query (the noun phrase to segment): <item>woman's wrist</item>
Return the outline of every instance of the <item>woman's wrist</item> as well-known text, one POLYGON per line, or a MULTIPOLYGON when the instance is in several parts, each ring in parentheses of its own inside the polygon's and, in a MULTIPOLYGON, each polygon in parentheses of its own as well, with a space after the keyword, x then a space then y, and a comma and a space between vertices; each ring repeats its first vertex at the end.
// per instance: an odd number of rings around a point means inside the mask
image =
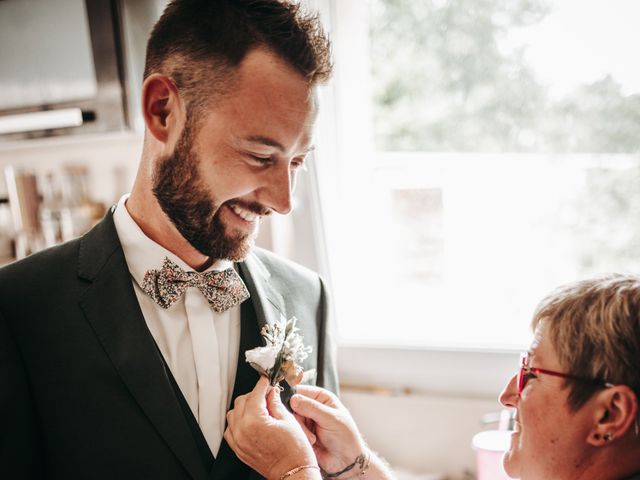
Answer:
POLYGON ((323 469, 319 470, 321 471, 323 480, 346 480, 352 478, 356 478, 364 475, 369 468, 372 452, 364 445, 359 454, 355 455, 349 463, 345 462, 345 466, 339 470, 330 472, 323 469))
POLYGON ((305 464, 293 468, 286 472, 280 476, 279 480, 310 480, 321 479, 320 468, 315 464, 305 464))
POLYGON ((297 450, 289 451, 287 455, 282 456, 271 466, 269 475, 265 476, 270 480, 312 480, 321 479, 320 468, 318 465, 316 457, 310 446, 297 450))
POLYGON ((365 457, 365 462, 355 462, 355 466, 337 476, 328 476, 326 472, 322 471, 322 480, 349 480, 353 479, 372 480, 395 480, 390 468, 385 460, 367 448, 365 453, 361 454, 365 457))

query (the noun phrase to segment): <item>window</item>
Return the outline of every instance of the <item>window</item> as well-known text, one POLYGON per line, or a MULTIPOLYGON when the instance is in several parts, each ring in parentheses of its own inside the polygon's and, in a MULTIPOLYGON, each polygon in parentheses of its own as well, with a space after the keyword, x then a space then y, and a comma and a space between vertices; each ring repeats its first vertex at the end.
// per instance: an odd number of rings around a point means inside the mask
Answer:
POLYGON ((327 249, 342 342, 349 344, 398 346, 520 349, 530 341, 529 320, 537 303, 551 289, 565 282, 610 271, 640 272, 640 67, 635 59, 640 32, 635 25, 640 6, 635 0, 596 1, 592 0, 341 0, 332 2, 331 25, 336 64, 332 106, 321 121, 334 127, 335 153, 325 148, 317 167, 327 234, 327 249))

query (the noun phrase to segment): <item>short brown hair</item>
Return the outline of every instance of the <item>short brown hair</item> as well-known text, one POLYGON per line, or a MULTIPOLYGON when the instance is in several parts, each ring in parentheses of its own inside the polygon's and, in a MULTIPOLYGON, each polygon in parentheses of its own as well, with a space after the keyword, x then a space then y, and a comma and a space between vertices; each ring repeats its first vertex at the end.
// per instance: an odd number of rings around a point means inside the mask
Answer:
MULTIPOLYGON (((628 385, 638 396, 640 392, 640 277, 630 275, 612 274, 565 285, 553 291, 538 305, 532 321, 534 331, 541 323, 557 354, 561 364, 573 375, 606 381, 610 383, 628 385)), ((566 382, 571 389, 569 400, 570 407, 576 410, 583 406, 600 387, 593 383, 570 380, 566 382)))
POLYGON ((332 70, 330 43, 322 27, 318 15, 305 14, 299 5, 288 1, 272 0, 172 0, 152 30, 147 46, 144 78, 153 73, 162 73, 172 78, 189 106, 198 106, 207 100, 203 98, 223 94, 229 86, 235 70, 250 50, 259 47, 266 47, 281 57, 305 78, 311 84, 323 83, 330 78, 332 70))

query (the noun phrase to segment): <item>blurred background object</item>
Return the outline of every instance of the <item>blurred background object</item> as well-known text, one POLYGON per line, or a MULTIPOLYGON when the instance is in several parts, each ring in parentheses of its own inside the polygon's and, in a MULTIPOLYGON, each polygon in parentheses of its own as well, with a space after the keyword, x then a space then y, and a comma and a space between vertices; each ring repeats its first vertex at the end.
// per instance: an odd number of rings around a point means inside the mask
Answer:
POLYGON ((505 409, 496 414, 488 414, 483 417, 483 424, 486 426, 492 426, 495 428, 482 431, 475 434, 472 440, 472 446, 476 453, 477 480, 511 480, 504 471, 502 459, 505 453, 510 447, 511 435, 513 431, 514 415, 514 411, 505 409))
POLYGON ((106 209, 104 204, 91 198, 88 191, 88 171, 86 166, 78 165, 68 165, 59 170, 50 171, 39 178, 31 171, 10 166, 5 167, 5 176, 8 198, 10 219, 5 219, 0 225, 2 229, 2 238, 8 238, 13 247, 13 255, 17 260, 40 250, 77 237, 89 230, 104 214, 106 209))
POLYGON ((473 437, 472 443, 473 447, 476 452, 477 466, 477 480, 511 480, 504 471, 502 464, 503 457, 509 446, 511 432, 504 430, 489 430, 480 432, 473 437))
POLYGON ((5 0, 0 3, 0 61, 3 66, 0 75, 0 142, 57 135, 82 134, 123 130, 127 124, 127 112, 124 107, 123 99, 126 94, 126 83, 123 59, 120 6, 120 0, 5 0))
POLYGON ((0 265, 13 258, 14 250, 13 244, 14 232, 13 219, 8 199, 9 198, 3 197, 0 200, 0 265))
POLYGON ((106 208, 103 204, 92 199, 89 194, 88 187, 88 170, 86 166, 80 165, 68 165, 56 174, 50 173, 46 176, 43 188, 43 199, 40 212, 40 216, 48 246, 67 241, 81 235, 90 229, 104 214, 106 208), (48 224, 48 229, 43 227, 48 224))
POLYGON ((5 170, 5 177, 11 214, 12 214, 15 255, 18 259, 41 249, 43 245, 40 224, 38 216, 39 208, 39 202, 36 177, 32 172, 17 170, 8 165, 5 170))

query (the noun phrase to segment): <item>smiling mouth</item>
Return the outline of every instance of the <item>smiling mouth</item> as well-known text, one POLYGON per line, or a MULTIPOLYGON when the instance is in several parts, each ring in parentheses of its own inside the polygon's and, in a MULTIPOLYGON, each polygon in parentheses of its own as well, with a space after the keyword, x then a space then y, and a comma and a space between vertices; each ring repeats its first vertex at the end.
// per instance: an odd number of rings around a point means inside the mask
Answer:
POLYGON ((521 425, 519 421, 518 420, 514 420, 513 427, 513 431, 516 433, 520 433, 521 429, 521 425))
POLYGON ((229 206, 234 213, 244 220, 250 223, 254 223, 262 217, 255 213, 241 207, 235 204, 229 206))

